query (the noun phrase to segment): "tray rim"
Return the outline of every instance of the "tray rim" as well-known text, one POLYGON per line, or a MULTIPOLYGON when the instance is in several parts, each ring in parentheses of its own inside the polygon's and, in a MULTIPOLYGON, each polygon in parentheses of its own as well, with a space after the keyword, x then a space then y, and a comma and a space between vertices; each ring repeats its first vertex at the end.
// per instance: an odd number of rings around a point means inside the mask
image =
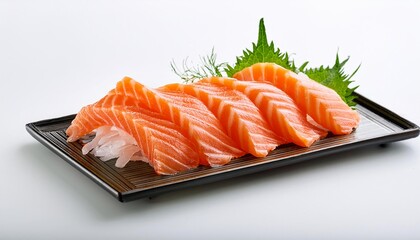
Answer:
POLYGON ((54 143, 43 137, 40 130, 35 127, 36 124, 44 124, 50 121, 56 122, 61 119, 69 118, 76 115, 72 114, 68 115, 62 117, 47 119, 36 122, 26 124, 26 129, 29 133, 34 138, 53 152, 59 156, 76 169, 86 176, 92 180, 105 190, 122 202, 123 201, 122 196, 120 192, 113 188, 99 177, 92 172, 85 168, 79 163, 59 149, 54 143))
POLYGON ((146 189, 135 189, 119 192, 99 177, 79 163, 42 135, 42 126, 49 126, 55 123, 73 119, 76 114, 72 114, 60 117, 42 120, 34 122, 28 123, 25 126, 30 135, 45 146, 62 158, 72 166, 81 172, 121 202, 126 202, 146 197, 151 197, 168 192, 190 187, 201 185, 237 177, 264 171, 305 161, 318 158, 340 152, 348 151, 356 148, 374 145, 378 145, 413 138, 419 136, 420 130, 418 126, 412 122, 400 116, 394 112, 376 103, 360 94, 356 93, 356 102, 375 114, 402 128, 401 132, 395 132, 371 139, 362 140, 330 148, 326 148, 292 157, 278 161, 273 161, 230 171, 222 172, 198 178, 190 179, 163 186, 146 189))

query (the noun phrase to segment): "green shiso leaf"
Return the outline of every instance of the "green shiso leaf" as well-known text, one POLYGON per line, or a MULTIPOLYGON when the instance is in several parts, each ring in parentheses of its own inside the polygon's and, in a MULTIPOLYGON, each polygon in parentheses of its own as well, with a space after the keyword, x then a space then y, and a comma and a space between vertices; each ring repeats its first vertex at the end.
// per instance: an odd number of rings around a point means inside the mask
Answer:
POLYGON ((258 44, 252 43, 252 50, 246 49, 243 51, 243 55, 236 58, 236 63, 232 66, 228 64, 225 71, 230 78, 236 73, 256 63, 268 62, 277 64, 294 72, 302 72, 312 79, 336 91, 347 104, 352 107, 356 105, 354 101, 356 97, 354 91, 358 86, 351 88, 349 85, 353 82, 351 79, 359 69, 361 65, 350 75, 344 73, 344 65, 348 62, 349 57, 341 62, 337 52, 335 64, 331 67, 326 67, 322 66, 315 68, 307 68, 309 62, 304 62, 298 69, 293 60, 289 58, 289 54, 286 52, 281 52, 280 49, 275 47, 273 42, 268 43, 267 36, 264 23, 264 19, 262 18, 259 23, 258 44))
POLYGON ((243 51, 243 55, 236 58, 236 62, 233 66, 229 65, 225 68, 225 71, 230 78, 236 73, 256 63, 266 62, 270 62, 275 63, 285 68, 290 70, 295 71, 296 69, 294 62, 290 60, 288 53, 282 53, 279 49, 275 47, 273 42, 268 43, 267 38, 264 22, 264 19, 262 18, 259 23, 258 40, 256 44, 252 42, 252 50, 246 49, 243 51))
POLYGON ((306 68, 307 62, 298 69, 308 76, 308 77, 336 91, 340 96, 349 106, 353 107, 357 104, 354 101, 356 97, 353 91, 358 88, 358 86, 352 87, 348 86, 353 82, 351 79, 356 73, 360 69, 360 64, 353 73, 349 75, 344 72, 344 65, 348 62, 349 58, 348 56, 344 61, 340 61, 339 57, 337 52, 336 56, 335 63, 332 67, 327 66, 327 67, 322 66, 315 68, 306 68))

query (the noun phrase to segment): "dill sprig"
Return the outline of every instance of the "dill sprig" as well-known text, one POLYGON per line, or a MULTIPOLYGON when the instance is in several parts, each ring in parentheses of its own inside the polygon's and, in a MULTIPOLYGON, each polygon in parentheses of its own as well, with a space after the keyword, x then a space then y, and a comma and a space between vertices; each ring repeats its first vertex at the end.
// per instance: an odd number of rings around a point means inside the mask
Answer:
POLYGON ((227 62, 217 63, 217 56, 215 52, 213 47, 210 55, 203 57, 200 56, 201 64, 193 65, 191 61, 190 65, 188 62, 188 58, 184 59, 182 63, 182 71, 178 68, 174 60, 172 60, 171 65, 173 72, 177 75, 186 83, 193 83, 194 81, 202 79, 207 77, 216 76, 222 77, 225 70, 224 70, 227 65, 227 62))

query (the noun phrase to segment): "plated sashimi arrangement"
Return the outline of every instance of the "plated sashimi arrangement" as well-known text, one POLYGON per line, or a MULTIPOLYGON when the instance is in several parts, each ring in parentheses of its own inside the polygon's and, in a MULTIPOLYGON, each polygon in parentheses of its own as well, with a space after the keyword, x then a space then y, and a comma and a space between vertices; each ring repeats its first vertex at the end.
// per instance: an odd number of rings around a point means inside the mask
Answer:
POLYGON ((96 137, 83 147, 84 153, 94 150, 94 153, 102 152, 114 145, 109 154, 113 157, 117 157, 116 166, 122 167, 130 160, 141 160, 149 163, 158 174, 171 175, 202 165, 213 166, 220 166, 246 154, 251 154, 257 157, 263 157, 278 146, 287 143, 293 143, 307 148, 330 131, 335 134, 349 134, 358 126, 360 119, 358 113, 347 105, 338 94, 303 75, 297 75, 273 63, 254 64, 236 75, 237 79, 226 77, 211 77, 192 84, 171 84, 155 89, 151 89, 128 77, 118 82, 116 87, 96 103, 83 107, 67 130, 68 141, 75 141, 96 130, 96 137), (307 121, 307 114, 316 122, 317 126, 307 121))
MULTIPOLYGON (((361 121, 357 111, 352 108, 338 92, 312 79, 302 71, 295 71, 279 64, 275 61, 269 62, 248 63, 232 74, 232 67, 227 68, 229 77, 218 74, 209 74, 191 83, 174 83, 152 89, 128 77, 124 78, 100 100, 81 109, 66 131, 69 142, 83 140, 84 145, 82 149, 83 154, 91 153, 103 160, 117 159, 115 165, 122 168, 130 161, 146 161, 159 175, 170 175, 196 168, 200 165, 215 167, 227 164, 232 160, 248 154, 258 157, 264 157, 280 145, 292 143, 302 147, 309 147, 330 132, 335 135, 351 134, 361 121)), ((259 42, 264 42, 265 28, 262 19, 260 23, 259 42)), ((279 57, 286 57, 277 52, 279 57)))

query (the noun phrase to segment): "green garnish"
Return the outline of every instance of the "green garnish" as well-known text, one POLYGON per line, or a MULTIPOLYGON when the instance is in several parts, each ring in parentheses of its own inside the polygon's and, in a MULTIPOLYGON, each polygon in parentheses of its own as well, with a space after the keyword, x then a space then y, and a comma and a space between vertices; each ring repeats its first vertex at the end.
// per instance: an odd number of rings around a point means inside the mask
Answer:
POLYGON ((223 77, 222 73, 224 72, 224 68, 226 67, 227 63, 217 63, 216 59, 217 57, 214 51, 214 48, 212 48, 211 54, 205 57, 200 57, 201 65, 189 66, 187 62, 188 58, 183 61, 182 68, 183 68, 181 72, 173 60, 171 63, 171 67, 175 74, 179 76, 185 83, 191 83, 195 81, 207 77, 216 76, 223 77))
POLYGON ((350 84, 355 82, 351 80, 360 67, 360 64, 353 73, 349 75, 344 72, 344 65, 348 62, 349 57, 341 62, 337 52, 335 63, 332 67, 326 67, 322 66, 315 68, 307 68, 308 62, 303 63, 298 69, 293 60, 289 58, 288 52, 281 52, 280 49, 275 47, 273 41, 268 43, 263 17, 259 23, 258 40, 256 44, 252 42, 252 50, 245 49, 242 56, 236 57, 236 63, 232 66, 226 63, 222 63, 218 64, 216 60, 216 55, 213 48, 210 56, 205 57, 201 57, 201 65, 191 67, 187 65, 187 59, 183 61, 183 71, 179 71, 174 62, 171 63, 171 67, 176 74, 183 79, 185 83, 190 83, 203 78, 211 76, 223 76, 223 73, 226 73, 228 77, 231 77, 236 73, 256 63, 268 62, 275 63, 285 68, 295 72, 303 72, 310 78, 336 91, 340 96, 351 108, 357 104, 354 101, 356 97, 354 91, 358 86, 350 88, 350 84))
POLYGON ((233 67, 228 64, 225 70, 228 76, 231 77, 236 73, 256 63, 268 62, 275 63, 289 70, 296 71, 295 63, 289 59, 288 53, 284 53, 280 52, 280 49, 274 47, 273 41, 269 44, 268 44, 266 32, 263 17, 259 23, 259 28, 258 39, 257 44, 252 43, 252 51, 248 49, 245 49, 242 56, 236 58, 236 62, 233 67))
POLYGON ((353 82, 351 79, 356 73, 359 69, 360 65, 356 68, 352 74, 350 75, 345 74, 343 68, 349 59, 349 57, 341 62, 337 53, 335 63, 332 67, 326 66, 328 67, 321 66, 317 68, 309 68, 305 69, 308 62, 305 62, 299 69, 299 71, 303 72, 310 78, 336 91, 340 96, 350 107, 354 107, 356 104, 354 101, 356 97, 353 91, 358 88, 358 86, 351 88, 348 86, 353 82))
POLYGON ((298 68, 296 68, 294 61, 289 59, 289 55, 287 52, 282 53, 279 48, 275 48, 273 41, 269 45, 268 42, 263 19, 260 19, 258 38, 257 44, 253 43, 252 51, 247 49, 243 51, 243 56, 237 57, 234 67, 227 65, 226 72, 229 77, 231 77, 236 73, 259 62, 268 62, 275 63, 285 68, 295 72, 302 72, 312 79, 336 91, 347 104, 352 107, 356 105, 354 101, 356 97, 354 91, 358 86, 351 88, 348 86, 353 82, 351 79, 358 70, 360 66, 350 75, 345 74, 344 70, 344 66, 348 61, 350 57, 340 62, 338 54, 337 53, 335 63, 332 67, 326 66, 328 67, 321 66, 317 68, 307 68, 308 62, 306 62, 298 68))

